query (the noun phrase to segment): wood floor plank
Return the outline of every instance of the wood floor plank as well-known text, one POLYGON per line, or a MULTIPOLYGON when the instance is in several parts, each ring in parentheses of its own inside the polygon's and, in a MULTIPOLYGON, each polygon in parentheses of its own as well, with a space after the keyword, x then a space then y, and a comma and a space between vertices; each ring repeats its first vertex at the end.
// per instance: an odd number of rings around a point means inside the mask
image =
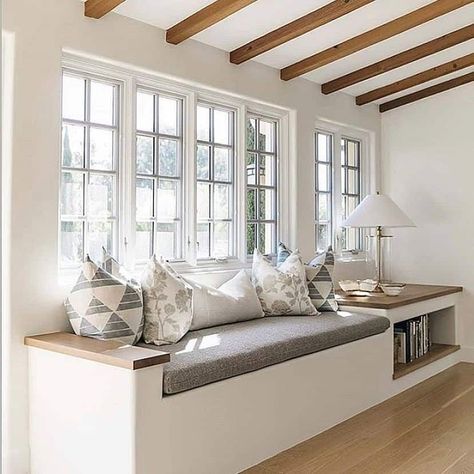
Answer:
POLYGON ((443 474, 466 474, 474 472, 474 448, 473 448, 455 463, 443 472, 443 474))
MULTIPOLYGON (((360 464, 368 472, 380 472, 365 468, 364 462, 370 463, 371 456, 385 449, 387 457, 395 442, 430 420, 436 419, 452 405, 458 406, 465 397, 474 397, 474 364, 461 363, 362 413, 321 434, 302 443, 262 463, 254 469, 245 472, 253 474, 282 474, 329 473, 347 472, 360 464)), ((447 438, 442 438, 443 443, 449 444, 449 439, 459 436, 454 425, 444 426, 449 434, 439 433, 437 438, 429 442, 441 442, 441 436, 446 434, 447 438)), ((442 465, 446 467, 456 461, 453 454, 442 465)), ((438 449, 448 453, 450 447, 439 444, 438 449)), ((426 446, 419 447, 422 451, 426 446)))
POLYGON ((437 413, 407 432, 397 438, 383 448, 376 451, 352 468, 345 472, 352 474, 358 474, 370 472, 394 472, 394 466, 398 466, 401 459, 411 458, 418 455, 418 453, 437 440, 442 434, 451 430, 457 425, 462 423, 466 418, 466 413, 470 414, 474 414, 474 387, 470 387, 472 388, 463 396, 454 400, 448 404, 437 413))

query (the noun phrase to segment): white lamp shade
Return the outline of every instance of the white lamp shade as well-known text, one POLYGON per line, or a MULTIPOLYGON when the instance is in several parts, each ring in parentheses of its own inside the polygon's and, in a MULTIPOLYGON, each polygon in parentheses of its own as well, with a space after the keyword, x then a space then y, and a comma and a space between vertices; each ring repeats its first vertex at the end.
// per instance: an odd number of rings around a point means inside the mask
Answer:
POLYGON ((415 227, 415 225, 411 220, 388 196, 379 194, 373 194, 367 196, 355 209, 343 223, 342 226, 347 227, 370 228, 379 226, 384 227, 415 227))

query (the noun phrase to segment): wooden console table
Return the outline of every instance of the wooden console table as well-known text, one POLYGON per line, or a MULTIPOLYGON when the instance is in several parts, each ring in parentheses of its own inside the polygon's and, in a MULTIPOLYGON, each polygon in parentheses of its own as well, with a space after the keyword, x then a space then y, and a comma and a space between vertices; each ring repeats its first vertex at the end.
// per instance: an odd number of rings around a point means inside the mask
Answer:
POLYGON ((460 349, 459 340, 459 325, 455 307, 458 295, 464 288, 457 286, 447 286, 408 284, 399 296, 374 295, 364 296, 349 296, 338 290, 336 297, 341 311, 349 311, 384 316, 390 319, 392 332, 395 323, 426 314, 430 314, 430 330, 433 344, 427 354, 405 364, 394 364, 393 371, 393 378, 397 379, 431 363, 441 359, 460 349))

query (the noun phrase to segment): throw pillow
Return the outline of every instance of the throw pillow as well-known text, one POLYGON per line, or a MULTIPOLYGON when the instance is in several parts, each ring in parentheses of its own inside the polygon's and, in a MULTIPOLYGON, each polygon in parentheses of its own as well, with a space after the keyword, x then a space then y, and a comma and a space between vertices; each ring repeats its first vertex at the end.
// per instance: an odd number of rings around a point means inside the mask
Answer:
POLYGON ((338 311, 338 305, 335 297, 333 276, 334 268, 334 254, 330 246, 327 251, 317 255, 306 267, 306 276, 308 284, 309 295, 314 305, 319 311, 328 312, 338 311))
POLYGON ((136 344, 142 335, 143 325, 143 307, 142 296, 140 288, 117 273, 112 274, 97 265, 87 256, 83 264, 81 273, 76 283, 65 302, 66 312, 74 332, 78 335, 109 340, 117 340, 127 344, 136 344))
POLYGON ((178 342, 189 330, 192 319, 192 290, 186 282, 171 270, 167 264, 153 256, 147 264, 141 280, 144 300, 144 314, 145 318, 144 331, 144 339, 146 343, 152 343, 156 345, 171 344, 178 342))
POLYGON ((256 248, 253 259, 252 273, 252 277, 255 288, 264 312, 266 316, 289 315, 316 315, 319 314, 312 304, 308 294, 308 289, 305 279, 305 269, 302 260, 298 253, 294 252, 282 263, 278 269, 273 266, 256 248))
POLYGON ((193 286, 193 319, 190 330, 196 330, 225 324, 229 324, 263 317, 262 308, 255 290, 245 270, 241 270, 232 278, 218 288, 214 288, 209 286, 187 281, 193 286))

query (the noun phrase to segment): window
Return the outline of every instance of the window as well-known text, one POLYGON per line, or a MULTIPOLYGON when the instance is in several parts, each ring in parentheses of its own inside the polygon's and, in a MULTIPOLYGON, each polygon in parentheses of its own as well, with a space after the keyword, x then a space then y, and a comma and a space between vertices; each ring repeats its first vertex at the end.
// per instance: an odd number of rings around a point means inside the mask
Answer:
MULTIPOLYGON (((346 219, 361 201, 360 147, 360 141, 343 137, 341 139, 341 183, 342 205, 342 218, 346 219)), ((342 249, 361 249, 361 233, 360 229, 352 228, 342 228, 342 249)))
POLYGON ((261 252, 268 255, 276 253, 277 228, 277 124, 274 120, 249 115, 247 121, 246 175, 247 179, 246 203, 247 213, 247 254, 252 255, 254 248, 258 248, 261 252))
POLYGON ((85 254, 90 254, 92 258, 100 257, 102 245, 110 252, 114 252, 117 245, 117 199, 119 150, 118 143, 119 134, 118 111, 119 84, 88 76, 65 72, 63 76, 62 89, 62 148, 60 214, 60 262, 63 267, 75 266, 84 260, 85 254))
POLYGON ((257 246, 263 254, 275 255, 278 238, 291 244, 295 238, 294 209, 289 183, 294 182, 296 169, 289 161, 290 141, 290 111, 144 74, 75 57, 65 53, 62 95, 62 140, 60 206, 60 279, 74 278, 87 253, 94 260, 100 260, 103 246, 133 271, 136 265, 141 266, 154 254, 173 262, 178 270, 189 271, 193 266, 212 270, 227 262, 227 268, 238 268, 248 264, 248 257, 257 246), (287 179, 281 181, 277 178, 281 171, 287 179))
POLYGON ((182 224, 182 151, 183 147, 182 132, 182 100, 176 97, 170 96, 144 89, 138 89, 136 97, 136 218, 135 256, 138 261, 147 260, 154 252, 168 259, 177 260, 182 259, 182 243, 183 239, 182 224))
POLYGON ((234 144, 235 126, 234 112, 220 107, 200 103, 197 108, 197 141, 196 164, 197 196, 197 258, 220 258, 234 256, 234 157, 235 153, 234 144))
POLYGON ((338 132, 333 132, 318 130, 315 135, 315 224, 316 250, 321 251, 327 249, 331 245, 336 245, 337 250, 354 250, 361 249, 362 245, 361 230, 352 228, 344 228, 340 225, 360 203, 362 194, 361 147, 361 140, 342 135, 338 132))
POLYGON ((332 229, 333 225, 332 216, 333 212, 332 208, 333 204, 333 135, 326 132, 316 131, 316 162, 315 167, 316 203, 315 207, 316 213, 316 229, 317 249, 322 250, 327 249, 332 243, 333 237, 333 233, 332 229))

